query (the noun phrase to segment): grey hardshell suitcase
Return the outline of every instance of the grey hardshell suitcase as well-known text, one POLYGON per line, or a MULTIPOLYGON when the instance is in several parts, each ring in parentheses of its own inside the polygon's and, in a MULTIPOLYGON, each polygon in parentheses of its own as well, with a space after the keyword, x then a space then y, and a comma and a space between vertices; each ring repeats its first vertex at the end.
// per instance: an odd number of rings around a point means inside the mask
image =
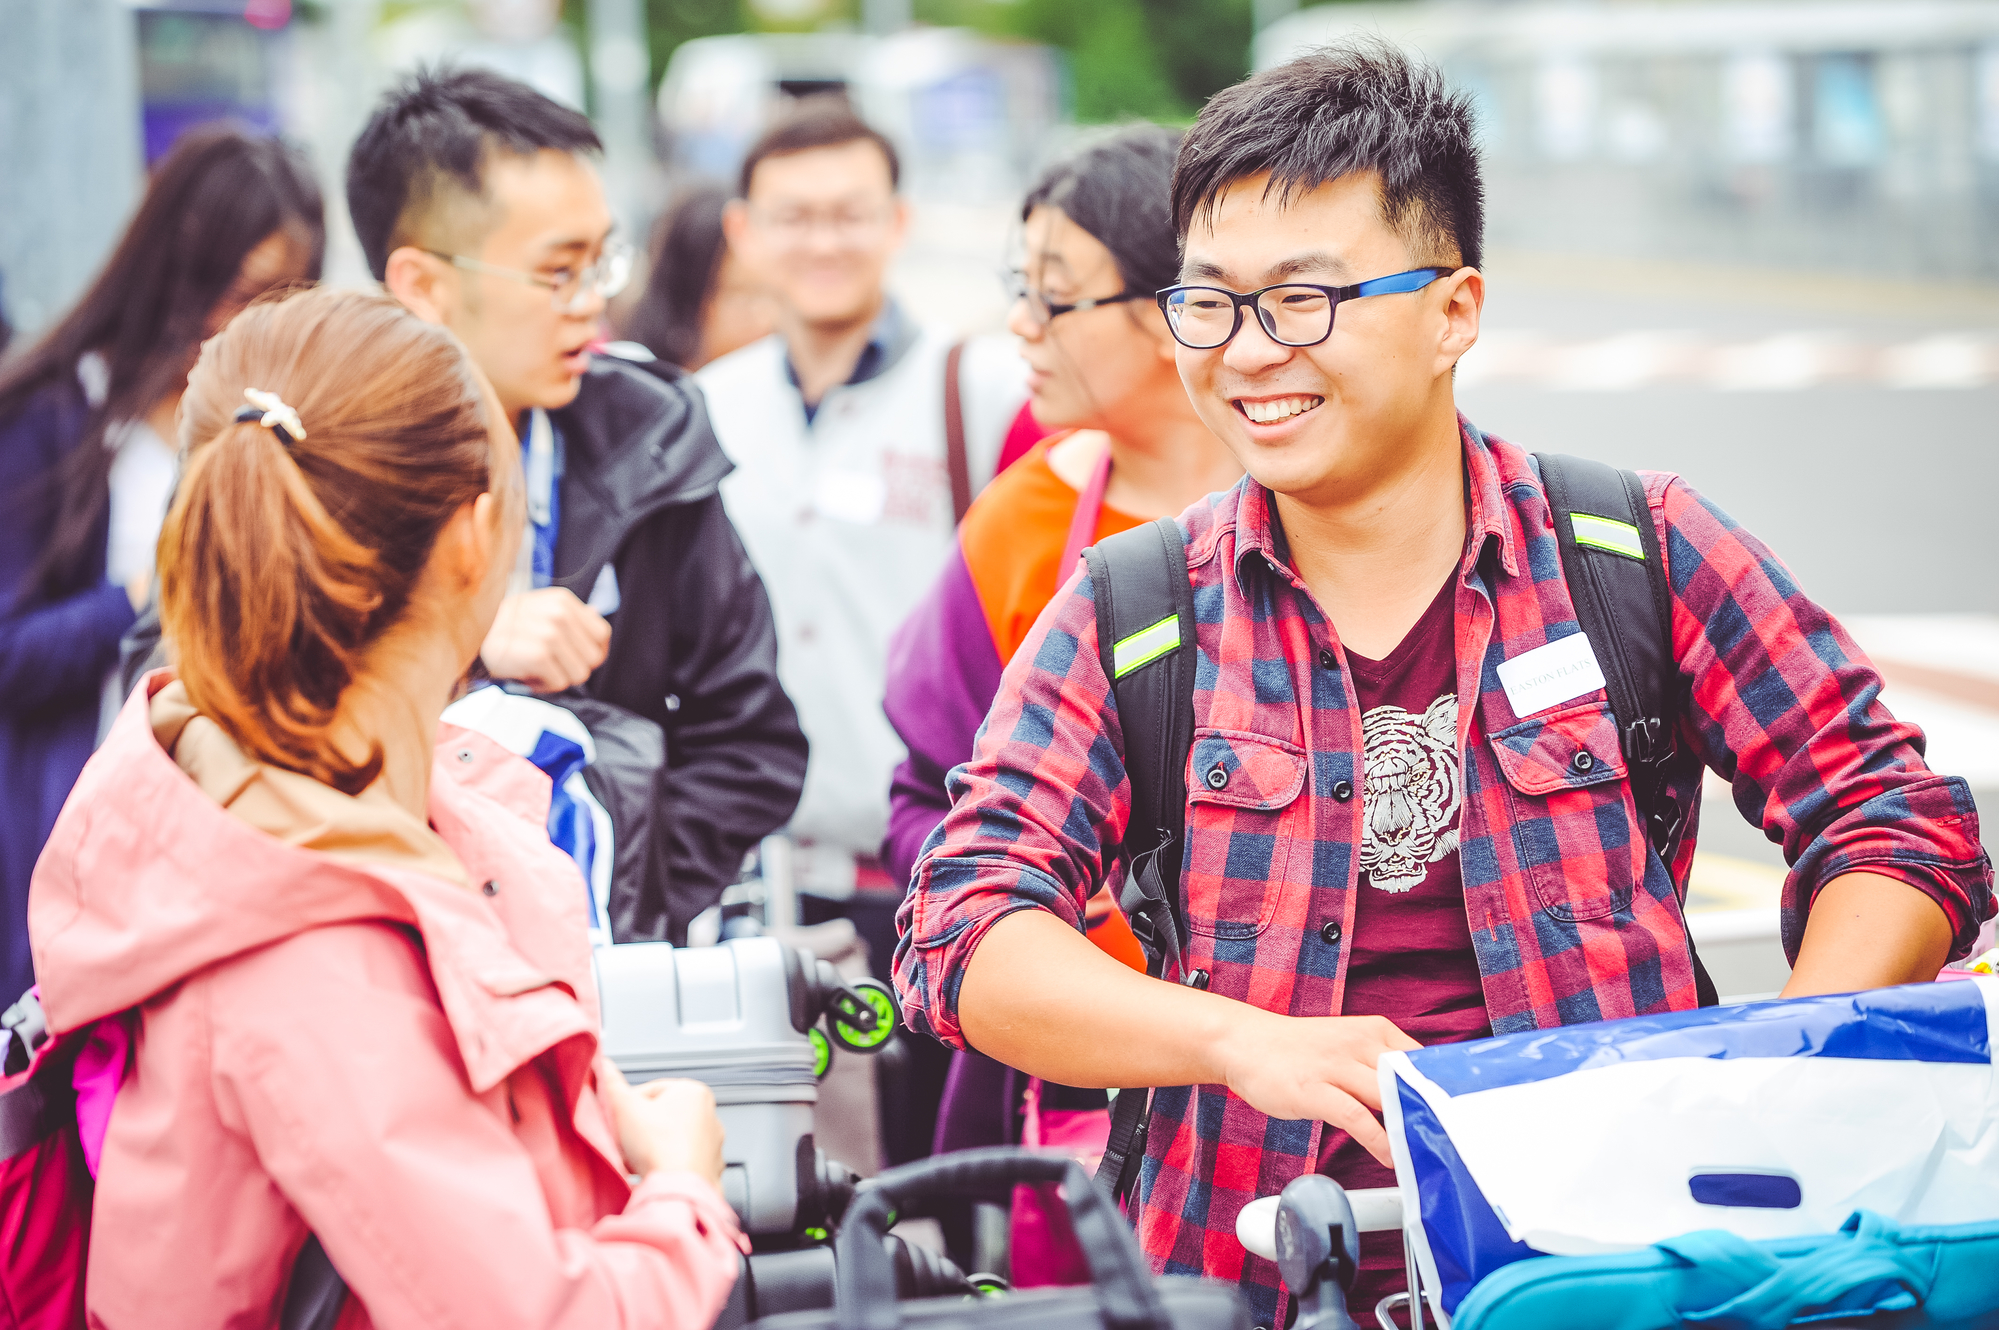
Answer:
POLYGON ((757 1238, 794 1237, 833 1226, 850 1195, 854 1177, 843 1165, 828 1161, 813 1139, 813 1109, 833 1045, 870 1053, 889 1037, 898 1018, 891 994, 872 980, 842 981, 829 965, 771 939, 758 936, 700 948, 675 948, 663 942, 602 946, 595 953, 605 1052, 633 1084, 669 1076, 698 1080, 711 1086, 725 1131, 723 1192, 750 1235, 757 1238))

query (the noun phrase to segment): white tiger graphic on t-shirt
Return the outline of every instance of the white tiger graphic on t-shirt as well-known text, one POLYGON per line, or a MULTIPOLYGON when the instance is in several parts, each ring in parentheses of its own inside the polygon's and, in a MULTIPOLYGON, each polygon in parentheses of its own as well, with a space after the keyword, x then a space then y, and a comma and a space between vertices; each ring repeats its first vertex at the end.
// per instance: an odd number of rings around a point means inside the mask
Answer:
POLYGON ((1364 712, 1364 831, 1360 862, 1371 886, 1394 894, 1409 891, 1424 881, 1429 866, 1458 850, 1459 836, 1454 825, 1462 794, 1457 746, 1457 697, 1440 695, 1420 717, 1391 704, 1364 712))

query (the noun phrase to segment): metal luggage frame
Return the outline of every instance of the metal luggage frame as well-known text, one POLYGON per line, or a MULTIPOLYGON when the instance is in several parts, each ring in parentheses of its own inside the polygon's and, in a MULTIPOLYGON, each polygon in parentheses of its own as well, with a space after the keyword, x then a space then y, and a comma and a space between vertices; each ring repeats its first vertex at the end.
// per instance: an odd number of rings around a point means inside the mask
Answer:
MULTIPOLYGON (((1436 1324, 1423 1308, 1421 1273, 1405 1228, 1400 1187, 1347 1190, 1346 1194, 1355 1209, 1356 1227, 1361 1233, 1394 1231, 1402 1233, 1408 1291, 1389 1295, 1371 1309, 1349 1309, 1351 1315, 1372 1314, 1380 1330, 1432 1330, 1436 1324), (1410 1322, 1406 1327, 1395 1321, 1390 1313, 1407 1310, 1410 1322)), ((1249 1251, 1274 1260, 1274 1233, 1278 1196, 1268 1196, 1249 1202, 1237 1216, 1237 1237, 1249 1251)))

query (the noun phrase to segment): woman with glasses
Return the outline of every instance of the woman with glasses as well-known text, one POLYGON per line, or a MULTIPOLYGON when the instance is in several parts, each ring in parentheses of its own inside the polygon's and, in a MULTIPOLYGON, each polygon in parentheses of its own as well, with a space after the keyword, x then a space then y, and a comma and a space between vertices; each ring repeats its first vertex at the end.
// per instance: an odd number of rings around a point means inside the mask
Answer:
MULTIPOLYGON (((1203 495, 1235 484, 1241 469, 1197 417, 1178 378, 1172 337, 1153 293, 1178 279, 1178 252, 1169 209, 1169 184, 1180 135, 1161 127, 1128 128, 1051 167, 1023 201, 1021 262, 1008 276, 1014 300, 1008 326, 1021 338, 1035 419, 1057 431, 994 481, 966 514, 953 560, 891 646, 886 709, 910 754, 895 776, 884 861, 905 883, 924 841, 951 806, 944 775, 971 755, 974 736, 998 688, 1001 672, 1059 586, 1076 572, 1081 548, 1138 523, 1178 513, 1203 495)), ((1014 1106, 1024 1096, 1034 1105, 1026 1133, 1047 1145, 1078 1144, 1080 1154, 1101 1153, 1104 1094, 1046 1086, 1027 1096, 1027 1081, 977 1055, 960 1053, 954 1063, 935 1142, 939 1150, 1021 1139, 1014 1106)), ((1092 904, 1092 935, 1107 949, 1143 969, 1137 945, 1107 894, 1092 904)))

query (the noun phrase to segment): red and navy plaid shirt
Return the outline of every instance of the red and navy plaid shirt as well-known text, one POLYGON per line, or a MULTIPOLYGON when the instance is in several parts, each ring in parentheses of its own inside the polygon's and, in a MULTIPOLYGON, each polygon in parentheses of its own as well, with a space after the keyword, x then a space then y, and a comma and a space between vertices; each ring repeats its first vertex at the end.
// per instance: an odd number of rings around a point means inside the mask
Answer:
MULTIPOLYGON (((1457 575, 1455 629, 1463 787, 1460 857, 1467 915, 1493 1031, 1500 1033, 1693 1007, 1697 999, 1681 901, 1695 838, 1691 826, 1670 870, 1651 848, 1635 812, 1608 695, 1601 689, 1524 718, 1514 713, 1495 670, 1504 661, 1578 631, 1548 503, 1531 457, 1464 424, 1468 540, 1457 575)), ((1182 514, 1199 636, 1186 846, 1180 880, 1189 938, 1184 966, 1208 970, 1212 992, 1296 1017, 1341 1013, 1362 833, 1362 724, 1339 637, 1291 566, 1264 489, 1248 479, 1182 514), (1226 782, 1191 778, 1221 766, 1226 782)), ((1877 699, 1881 680, 1857 646, 1762 544, 1671 474, 1645 475, 1673 590, 1673 649, 1690 696, 1676 737, 1732 785, 1737 808, 1781 844, 1791 866, 1782 904, 1784 946, 1794 958, 1810 902, 1823 883, 1859 868, 1896 878, 1934 898, 1950 919, 1961 956, 1992 907, 1991 874, 1967 785, 1926 768, 1921 730, 1893 718, 1877 699)), ((911 1026, 963 1048, 956 1003, 966 963, 991 925, 1014 910, 1041 908, 1082 929, 1086 900, 1111 877, 1131 801, 1115 699, 1100 661, 1093 591, 1086 571, 1054 599, 1010 664, 971 761, 952 774, 953 810, 929 842, 900 915, 895 977, 911 1026)), ((1157 1089, 1135 1217, 1142 1245, 1160 1270, 1242 1280, 1259 1324, 1274 1325, 1281 1306, 1275 1265, 1248 1255, 1234 1237, 1237 1210, 1314 1167, 1323 1124, 1269 1119, 1218 1084, 1157 1089)))

